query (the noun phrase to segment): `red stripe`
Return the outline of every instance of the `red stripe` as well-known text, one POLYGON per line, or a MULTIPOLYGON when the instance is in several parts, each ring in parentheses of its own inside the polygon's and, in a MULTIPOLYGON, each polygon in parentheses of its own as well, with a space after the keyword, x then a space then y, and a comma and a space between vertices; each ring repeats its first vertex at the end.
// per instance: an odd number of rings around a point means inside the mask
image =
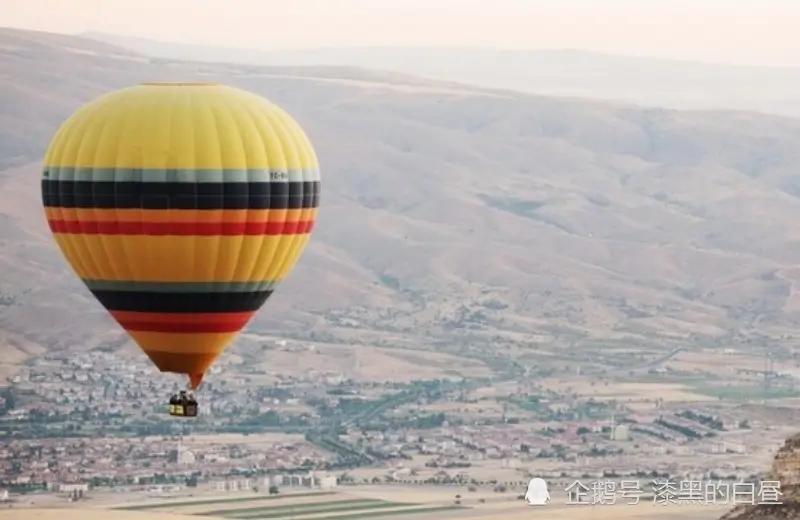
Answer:
POLYGON ((133 321, 120 324, 127 331, 170 333, 181 334, 226 333, 239 332, 244 326, 244 324, 223 323, 168 323, 160 322, 133 321))
POLYGON ((120 311, 112 311, 112 315, 124 329, 129 331, 175 333, 227 333, 240 331, 254 315, 254 311, 234 313, 196 314, 178 313, 174 314, 164 313, 154 314, 145 312, 141 313, 120 311))
POLYGON ((246 325, 247 320, 237 322, 233 321, 223 322, 206 322, 202 321, 191 323, 151 321, 138 320, 120 321, 121 326, 128 331, 150 332, 173 333, 184 333, 188 334, 195 333, 228 333, 240 331, 246 325))
POLYGON ((222 222, 157 222, 153 223, 124 221, 80 221, 59 219, 61 220, 47 220, 52 233, 98 235, 110 235, 201 236, 240 235, 286 235, 310 233, 316 222, 312 220, 302 221, 222 222))

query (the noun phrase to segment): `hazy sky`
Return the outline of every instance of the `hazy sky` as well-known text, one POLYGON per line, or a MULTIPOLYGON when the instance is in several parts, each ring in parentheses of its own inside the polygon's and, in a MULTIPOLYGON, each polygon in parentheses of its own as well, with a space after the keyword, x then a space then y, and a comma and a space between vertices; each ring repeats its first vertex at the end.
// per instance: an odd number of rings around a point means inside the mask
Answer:
POLYGON ((92 30, 172 41, 270 49, 352 45, 450 45, 510 48, 572 48, 739 63, 800 64, 800 0, 0 0, 0 25, 70 33, 92 30))

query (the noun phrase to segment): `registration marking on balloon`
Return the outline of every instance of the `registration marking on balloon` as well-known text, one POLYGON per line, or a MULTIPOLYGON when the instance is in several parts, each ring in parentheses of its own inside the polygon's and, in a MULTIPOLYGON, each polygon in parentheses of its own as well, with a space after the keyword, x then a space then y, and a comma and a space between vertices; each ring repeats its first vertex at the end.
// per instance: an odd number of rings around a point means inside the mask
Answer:
POLYGON ((79 109, 56 133, 45 157, 42 190, 46 218, 57 243, 72 268, 102 304, 161 371, 189 374, 192 389, 198 387, 205 372, 296 265, 316 224, 320 182, 319 165, 311 143, 299 125, 279 107, 251 93, 229 87, 207 84, 146 84, 112 92, 79 109))

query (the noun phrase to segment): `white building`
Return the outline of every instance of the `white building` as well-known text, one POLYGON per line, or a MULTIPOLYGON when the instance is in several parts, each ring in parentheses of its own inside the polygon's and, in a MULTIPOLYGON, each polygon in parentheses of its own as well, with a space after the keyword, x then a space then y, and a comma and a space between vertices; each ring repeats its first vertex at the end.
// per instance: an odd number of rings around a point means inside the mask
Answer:
POLYGON ((616 441, 627 441, 630 439, 629 428, 627 425, 618 425, 611 431, 611 440, 616 441))
POLYGON ((178 452, 177 456, 177 460, 178 464, 183 465, 190 465, 195 463, 196 459, 195 455, 187 449, 183 449, 178 452))
POLYGON ((59 491, 63 493, 71 493, 80 492, 84 493, 88 492, 88 484, 59 484, 59 491))
POLYGON ((176 462, 180 465, 190 465, 195 463, 196 459, 194 453, 183 445, 182 440, 179 440, 176 451, 176 462))
POLYGON ((60 484, 59 487, 59 492, 68 494, 69 500, 74 501, 85 498, 88 493, 88 484, 60 484))
POLYGON ((282 483, 282 477, 277 475, 270 475, 263 478, 263 488, 268 489, 273 486, 280 486, 282 483))
POLYGON ((746 445, 742 443, 726 442, 724 445, 725 451, 738 454, 746 454, 747 450, 746 445))
POLYGON ((247 491, 252 489, 253 485, 252 481, 249 479, 233 479, 229 480, 217 480, 209 482, 209 487, 211 491, 218 492, 228 492, 247 491))
POLYGON ((391 477, 395 480, 402 480, 408 478, 411 474, 411 469, 407 468, 400 468, 395 470, 391 473, 391 477))
POLYGON ((336 476, 332 475, 327 475, 317 478, 318 485, 321 489, 325 490, 329 490, 337 487, 337 480, 336 476))
POLYGON ((223 492, 227 490, 227 482, 225 481, 211 481, 209 484, 211 491, 219 492, 223 492))

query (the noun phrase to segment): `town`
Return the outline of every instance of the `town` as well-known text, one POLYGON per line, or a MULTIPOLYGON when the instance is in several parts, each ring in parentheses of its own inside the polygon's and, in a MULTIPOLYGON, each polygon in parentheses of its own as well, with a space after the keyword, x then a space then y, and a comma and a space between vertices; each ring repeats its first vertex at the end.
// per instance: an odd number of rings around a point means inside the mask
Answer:
POLYGON ((617 399, 580 397, 533 382, 438 379, 406 382, 355 381, 340 373, 310 370, 297 374, 284 374, 270 384, 258 384, 258 375, 239 371, 218 379, 219 367, 212 372, 202 394, 200 417, 191 423, 167 420, 164 413, 165 398, 179 387, 172 379, 154 377, 145 361, 97 350, 66 357, 52 353, 16 373, 0 396, 0 489, 13 494, 42 490, 73 494, 93 489, 135 487, 153 489, 202 486, 217 491, 386 484, 416 486, 437 486, 457 483, 498 488, 519 487, 533 475, 561 478, 649 478, 759 480, 786 433, 776 422, 774 408, 713 402, 672 402, 656 399, 624 405, 617 399))

